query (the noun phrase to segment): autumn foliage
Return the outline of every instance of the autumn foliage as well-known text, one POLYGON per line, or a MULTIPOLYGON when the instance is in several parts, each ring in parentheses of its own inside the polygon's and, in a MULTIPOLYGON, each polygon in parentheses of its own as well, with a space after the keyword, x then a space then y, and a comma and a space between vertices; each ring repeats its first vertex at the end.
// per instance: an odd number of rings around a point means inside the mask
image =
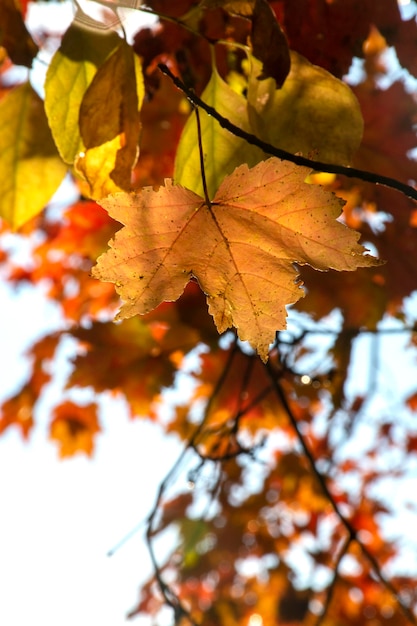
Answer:
MULTIPOLYGON (((162 607, 170 607, 176 625, 400 626, 417 623, 417 562, 405 562, 400 513, 391 495, 415 467, 417 384, 402 385, 401 358, 415 361, 417 322, 414 294, 417 286, 416 124, 417 27, 415 18, 402 16, 396 0, 180 0, 151 0, 135 9, 159 20, 127 39, 123 20, 104 3, 101 23, 76 8, 73 22, 58 43, 52 32, 32 33, 26 20, 27 2, 4 0, 0 8, 0 183, 0 260, 3 279, 16 288, 23 283, 41 291, 61 310, 61 327, 36 341, 27 352, 31 372, 18 391, 1 404, 0 433, 14 427, 30 439, 39 406, 64 351, 69 373, 58 402, 49 415, 50 437, 64 458, 81 452, 92 456, 100 424, 100 401, 123 396, 131 419, 149 419, 183 443, 184 452, 161 486, 145 532, 155 574, 142 589, 129 617, 147 613, 154 624, 162 623, 162 607), (15 81, 14 66, 30 68, 47 57, 45 85, 15 81), (58 208, 52 198, 66 177, 78 197, 74 203, 58 208), (158 561, 154 546, 168 527, 176 532, 171 552, 158 561), (186 394, 170 404, 165 393, 187 377, 186 394), (12 252, 11 239, 29 249, 24 261, 12 252), (386 521, 396 519, 398 536, 387 534, 386 521), (83 388, 92 391, 89 403, 79 400, 83 388)), ((405 504, 417 515, 414 492, 405 504)))

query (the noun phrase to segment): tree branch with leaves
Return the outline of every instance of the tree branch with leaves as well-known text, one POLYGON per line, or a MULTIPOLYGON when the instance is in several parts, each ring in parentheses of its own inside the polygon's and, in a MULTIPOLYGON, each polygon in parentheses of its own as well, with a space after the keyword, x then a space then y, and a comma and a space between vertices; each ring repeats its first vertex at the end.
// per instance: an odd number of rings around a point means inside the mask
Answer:
POLYGON ((131 39, 121 11, 132 4, 100 2, 104 20, 92 19, 77 3, 73 20, 48 63, 43 99, 33 77, 15 85, 8 70, 41 62, 54 33, 32 36, 25 21, 27 4, 6 0, 1 9, 0 179, 3 191, 0 199, 2 276, 9 285, 30 284, 61 308, 62 326, 38 340, 27 350, 32 369, 18 391, 1 404, 0 433, 15 427, 28 439, 64 342, 73 346, 61 397, 48 415, 50 436, 63 458, 78 453, 93 454, 95 438, 101 429, 99 402, 115 394, 125 398, 128 414, 135 419, 152 419, 166 436, 177 436, 184 450, 157 490, 154 508, 134 532, 143 530, 154 572, 129 615, 147 614, 158 625, 165 605, 177 624, 260 626, 274 623, 311 626, 415 625, 417 562, 404 573, 402 543, 387 535, 383 520, 402 517, 381 487, 410 478, 417 448, 414 424, 417 389, 406 387, 394 354, 415 359, 416 221, 415 128, 416 20, 402 16, 396 0, 378 2, 309 0, 200 0, 153 0, 132 9, 159 18, 154 26, 141 29, 131 39), (51 198, 66 176, 79 198, 75 203, 56 208, 51 198), (187 376, 189 397, 173 402, 166 419, 166 391, 187 376), (30 261, 23 263, 8 248, 9 234, 30 247, 30 261), (171 551, 158 560, 156 545, 167 528, 176 529, 171 551), (74 400, 71 391, 93 389, 94 401, 83 405, 74 400), (392 68, 389 51, 395 51, 399 65, 392 68))

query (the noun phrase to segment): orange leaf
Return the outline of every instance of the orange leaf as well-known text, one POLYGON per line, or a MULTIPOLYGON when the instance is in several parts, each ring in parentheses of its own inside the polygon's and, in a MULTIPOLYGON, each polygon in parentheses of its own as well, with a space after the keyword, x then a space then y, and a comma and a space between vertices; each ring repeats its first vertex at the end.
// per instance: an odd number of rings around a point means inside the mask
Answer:
POLYGON ((413 411, 417 411, 417 392, 415 392, 409 396, 406 400, 406 403, 410 410, 413 411))
POLYGON ((50 431, 50 438, 59 442, 60 446, 59 453, 61 458, 71 456, 78 452, 83 452, 91 456, 93 449, 93 439, 95 434, 100 431, 97 415, 97 405, 93 403, 83 406, 78 405, 70 401, 66 401, 54 409, 54 418, 51 424, 50 431))
POLYGON ((10 426, 14 425, 20 428, 23 439, 28 439, 29 435, 34 423, 33 416, 33 409, 34 399, 33 392, 29 385, 24 385, 18 394, 8 399, 1 405, 0 426, 0 435, 10 426))
POLYGON ((212 202, 208 203, 195 193, 168 180, 158 191, 146 186, 141 193, 118 193, 99 202, 110 215, 125 225, 110 243, 110 250, 100 257, 92 275, 97 278, 114 283, 124 302, 118 315, 121 319, 148 312, 164 300, 173 301, 180 296, 189 280, 196 278, 207 297, 209 308, 219 332, 235 326, 240 339, 249 341, 263 360, 267 359, 269 345, 274 339, 276 330, 286 328, 286 305, 296 302, 303 294, 294 263, 310 265, 319 270, 353 270, 378 263, 373 257, 363 255, 364 248, 357 243, 359 235, 336 220, 341 212, 342 201, 320 187, 304 183, 309 169, 271 158, 250 169, 244 164, 224 179, 212 202))

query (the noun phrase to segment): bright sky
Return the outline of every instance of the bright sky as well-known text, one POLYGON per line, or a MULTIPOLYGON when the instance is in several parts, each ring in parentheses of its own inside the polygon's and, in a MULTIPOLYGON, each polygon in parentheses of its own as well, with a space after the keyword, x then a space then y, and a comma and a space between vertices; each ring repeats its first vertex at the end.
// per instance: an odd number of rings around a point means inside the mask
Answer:
MULTIPOLYGON (((135 535, 109 559, 106 554, 146 517, 153 505, 158 485, 179 454, 179 446, 175 440, 161 437, 159 429, 147 420, 128 421, 122 403, 110 402, 103 416, 105 433, 97 437, 97 450, 92 460, 82 456, 60 461, 54 444, 48 441, 46 411, 39 411, 36 427, 29 443, 24 443, 16 430, 10 429, 0 437, 0 624, 11 626, 38 624, 45 626, 121 626, 127 623, 124 616, 137 602, 139 584, 152 571, 141 531, 135 535)), ((2 382, 0 396, 5 398, 18 388, 19 381, 25 377, 27 365, 21 355, 33 338, 57 327, 58 317, 55 311, 40 294, 28 289, 13 293, 0 282, 0 333, 2 382)), ((56 391, 52 390, 44 403, 44 407, 53 402, 56 391)), ((139 619, 136 624, 147 624, 139 619)))
POLYGON ((127 623, 124 616, 137 602, 139 584, 152 571, 143 540, 143 533, 139 532, 110 558, 105 555, 147 515, 153 504, 157 486, 168 466, 176 458, 177 446, 160 437, 156 429, 146 422, 128 423, 122 413, 107 418, 108 432, 98 440, 97 451, 93 461, 81 457, 59 462, 53 444, 47 442, 42 428, 38 429, 28 446, 23 445, 17 433, 11 431, 0 439, 0 587, 1 591, 0 624, 15 626, 38 624, 45 626, 121 626, 127 623))

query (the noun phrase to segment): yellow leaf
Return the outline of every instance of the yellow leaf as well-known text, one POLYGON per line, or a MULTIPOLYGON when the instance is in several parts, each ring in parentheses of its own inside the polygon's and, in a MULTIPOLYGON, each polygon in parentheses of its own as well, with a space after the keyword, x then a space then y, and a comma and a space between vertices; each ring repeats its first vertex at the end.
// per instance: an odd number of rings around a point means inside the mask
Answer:
POLYGON ((84 177, 89 184, 91 197, 97 199, 117 191, 129 189, 131 184, 131 172, 137 160, 139 148, 140 122, 139 110, 142 104, 144 92, 143 79, 140 62, 130 46, 123 42, 100 68, 86 92, 80 108, 80 132, 85 149, 75 160, 76 171, 84 177))
POLYGON ((112 217, 125 225, 110 243, 110 249, 100 257, 92 274, 97 278, 114 283, 124 303, 118 315, 119 319, 146 313, 164 301, 176 301, 191 278, 196 278, 207 297, 209 309, 220 333, 233 326, 237 329, 240 339, 249 341, 263 360, 267 359, 269 345, 274 339, 276 330, 286 328, 286 305, 296 302, 303 294, 294 264, 308 264, 319 270, 351 270, 377 264, 374 258, 363 255, 364 248, 358 244, 359 234, 337 221, 344 202, 322 188, 304 183, 310 170, 272 158, 250 169, 243 164, 223 181, 212 202, 208 204, 194 192, 168 181, 157 192, 148 186, 138 194, 117 194, 99 202, 112 217))
MULTIPOLYGON (((218 122, 200 109, 201 126, 205 168, 208 190, 210 195, 214 194, 224 177, 232 172, 239 165, 245 162, 250 166, 254 165, 264 157, 262 151, 219 126, 218 122)), ((196 118, 193 112, 185 126, 181 136, 176 155, 174 178, 176 182, 201 195, 203 191, 201 175, 196 118)), ((246 99, 241 95, 235 92, 220 76, 214 68, 209 82, 202 95, 202 99, 235 125, 247 132, 251 131, 247 114, 246 99)))
POLYGON ((72 164, 76 155, 84 149, 79 130, 79 120, 80 106, 85 93, 97 70, 120 43, 120 37, 112 31, 106 31, 84 27, 78 23, 76 15, 74 21, 66 32, 59 48, 52 59, 47 73, 45 85, 45 108, 49 123, 58 149, 64 161, 72 164))
POLYGON ((203 0, 200 4, 201 7, 207 9, 213 9, 218 7, 222 7, 226 11, 230 12, 231 14, 235 14, 243 16, 251 16, 253 13, 255 2, 255 0, 203 0))
POLYGON ((2 191, 0 197, 0 214, 12 227, 17 228, 41 211, 60 185, 66 173, 66 167, 59 156, 52 138, 45 114, 43 103, 30 84, 26 83, 12 90, 0 101, 0 187, 2 191))
POLYGON ((290 72, 281 89, 277 90, 273 79, 259 80, 257 78, 261 72, 261 63, 252 57, 252 70, 248 87, 248 111, 254 134, 263 140, 292 153, 301 153, 326 162, 338 164, 348 164, 361 142, 363 131, 363 119, 357 99, 350 88, 321 67, 313 65, 302 56, 292 51, 290 72))

